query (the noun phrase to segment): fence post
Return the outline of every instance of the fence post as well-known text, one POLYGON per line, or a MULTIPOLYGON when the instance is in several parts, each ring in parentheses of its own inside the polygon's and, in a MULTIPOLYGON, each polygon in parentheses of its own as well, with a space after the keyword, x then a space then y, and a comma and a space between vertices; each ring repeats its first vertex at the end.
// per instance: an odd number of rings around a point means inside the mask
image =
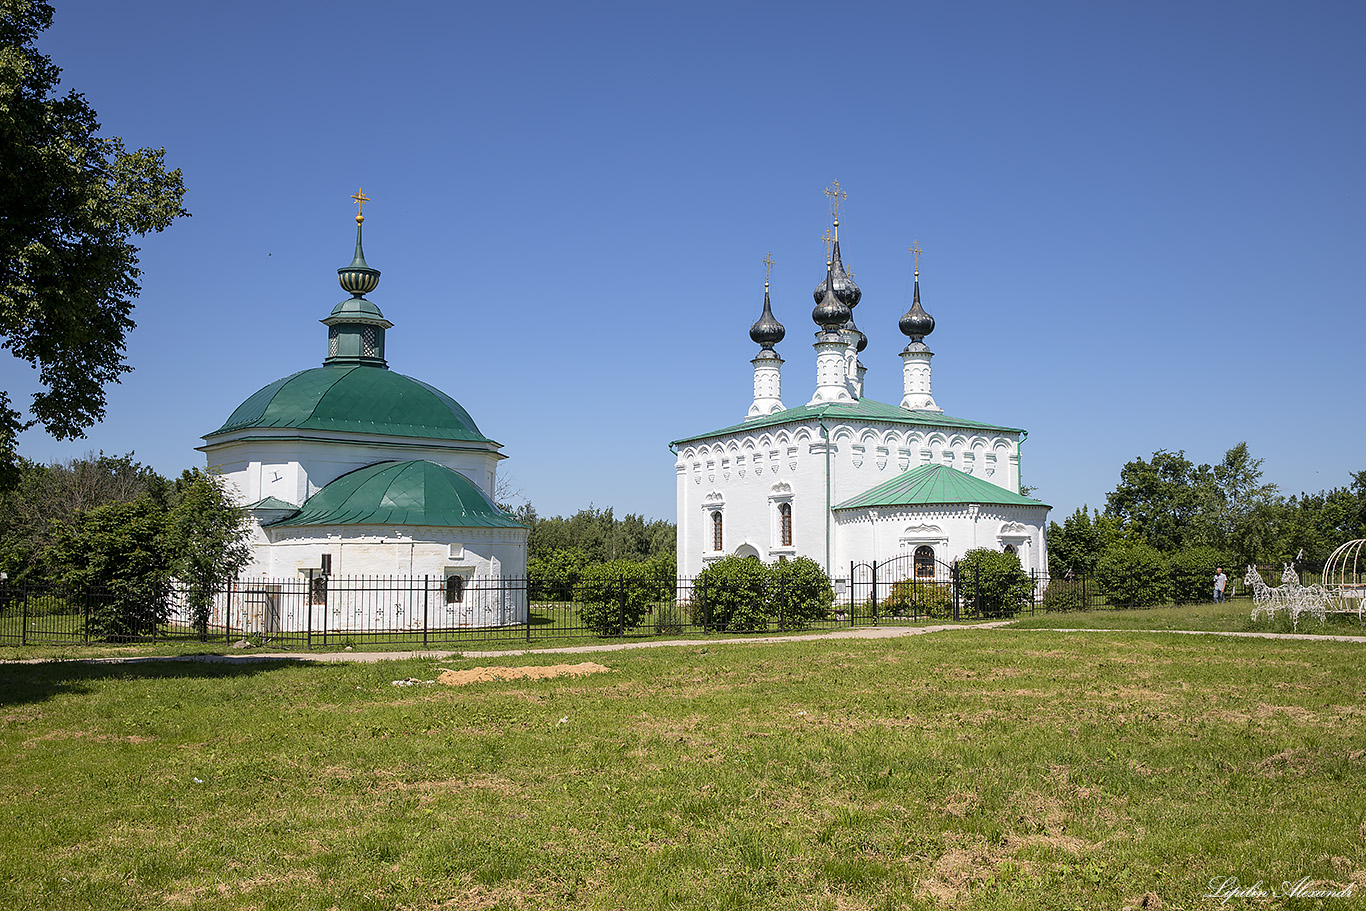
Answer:
POLYGON ((526 641, 531 641, 531 623, 532 619, 531 614, 530 582, 529 575, 523 576, 523 585, 525 597, 524 601, 525 609, 526 641))
POLYGON ((423 597, 423 645, 425 649, 428 644, 428 613, 430 586, 430 577, 424 574, 423 597))
POLYGON ((710 606, 706 597, 706 580, 703 576, 700 580, 695 580, 695 586, 700 588, 701 593, 702 609, 701 615, 703 623, 703 630, 710 633, 711 627, 711 623, 710 606), (696 581, 700 581, 700 586, 696 586, 696 581))
POLYGON ((231 642, 231 617, 232 597, 236 582, 235 578, 234 580, 228 582, 225 604, 225 642, 231 642))
POLYGON ((625 573, 620 574, 619 603, 618 602, 619 612, 618 635, 624 636, 625 628, 626 596, 627 598, 625 573))
POLYGON ((89 645, 90 639, 90 616, 91 610, 89 592, 89 586, 87 586, 83 593, 84 639, 85 644, 89 645))
MULTIPOLYGON (((21 645, 27 645, 27 629, 28 611, 29 587, 26 583, 24 591, 23 603, 21 611, 21 645)), ((86 627, 87 642, 88 640, 88 622, 86 627)))
POLYGON ((311 567, 308 572, 307 586, 305 596, 307 608, 306 617, 306 647, 312 648, 312 627, 313 585, 314 571, 311 567))

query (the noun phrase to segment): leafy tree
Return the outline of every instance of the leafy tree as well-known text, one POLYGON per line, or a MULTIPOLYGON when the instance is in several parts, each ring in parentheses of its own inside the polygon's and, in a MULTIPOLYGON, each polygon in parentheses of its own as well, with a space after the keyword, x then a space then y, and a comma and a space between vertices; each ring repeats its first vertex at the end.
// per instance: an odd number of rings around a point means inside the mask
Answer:
POLYGON ((18 479, 16 434, 37 423, 58 439, 74 439, 104 417, 106 386, 131 369, 125 362, 125 337, 133 328, 133 301, 140 291, 137 249, 128 238, 161 231, 187 212, 181 205, 184 189, 181 172, 164 170, 164 149, 125 150, 121 139, 101 137, 96 113, 75 90, 57 96, 60 69, 33 46, 39 33, 51 25, 54 11, 48 0, 0 0, 0 345, 38 369, 42 391, 34 394, 27 419, 0 390, 0 486, 12 486, 18 479))
POLYGON ((1102 550, 1117 538, 1118 532, 1115 521, 1096 512, 1093 518, 1088 512, 1088 507, 1084 505, 1066 518, 1062 526, 1050 521, 1048 531, 1048 551, 1050 572, 1054 576, 1064 576, 1070 571, 1074 576, 1093 572, 1102 550))
POLYGON ((979 616, 1001 615, 1012 616, 1033 599, 1035 584, 1029 573, 1023 570, 1016 554, 982 548, 970 550, 959 559, 957 575, 960 593, 979 616))
POLYGON ((91 606, 90 633, 115 641, 150 634, 168 617, 168 583, 173 562, 166 529, 167 509, 145 494, 128 503, 109 503, 78 514, 60 526, 52 549, 59 580, 75 594, 88 598, 91 606))
POLYGON ((1101 592, 1106 595, 1113 605, 1123 607, 1140 607, 1170 603, 1172 599, 1171 574, 1167 558, 1157 549, 1142 541, 1119 541, 1106 548, 1097 564, 1096 575, 1101 592))
POLYGON ((126 503, 145 495, 164 506, 171 495, 171 483, 152 469, 134 460, 133 453, 115 457, 101 454, 88 453, 81 458, 43 465, 19 459, 17 482, 10 490, 0 492, 0 567, 11 579, 35 582, 47 579, 47 557, 59 526, 79 513, 109 502, 126 503))
POLYGON ((563 548, 548 552, 542 556, 528 559, 528 577, 531 599, 535 601, 562 601, 571 599, 573 591, 589 562, 587 555, 581 548, 563 548))
POLYGON ((1197 467, 1185 457, 1184 451, 1174 453, 1158 450, 1150 462, 1138 457, 1121 468, 1119 485, 1107 496, 1106 514, 1116 520, 1121 530, 1142 540, 1160 551, 1172 551, 1188 545, 1214 543, 1218 534, 1219 492, 1213 471, 1207 464, 1197 467))
POLYGON ((639 515, 629 514, 623 519, 616 519, 611 508, 600 510, 591 506, 570 517, 538 518, 531 509, 529 526, 528 551, 529 560, 543 557, 553 551, 577 548, 585 553, 589 563, 618 559, 645 560, 665 552, 672 553, 676 550, 675 524, 662 520, 647 521, 639 515))
POLYGON ((186 585, 185 595, 191 621, 203 637, 207 636, 209 617, 215 593, 234 580, 251 559, 247 515, 224 489, 221 479, 201 469, 185 472, 177 482, 176 504, 167 516, 167 543, 173 555, 174 575, 186 585))

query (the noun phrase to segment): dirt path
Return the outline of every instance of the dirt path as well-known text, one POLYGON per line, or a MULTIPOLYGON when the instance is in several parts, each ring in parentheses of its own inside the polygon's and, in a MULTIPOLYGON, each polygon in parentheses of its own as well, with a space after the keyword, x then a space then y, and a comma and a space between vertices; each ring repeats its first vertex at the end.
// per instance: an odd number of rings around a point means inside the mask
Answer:
POLYGON ((351 651, 324 653, 264 652, 224 655, 147 656, 69 659, 25 659, 21 661, 0 663, 35 663, 54 660, 68 660, 92 663, 137 663, 155 661, 193 661, 215 663, 242 663, 272 661, 343 662, 370 663, 418 658, 435 659, 477 659, 532 655, 565 655, 608 652, 646 648, 745 645, 840 639, 885 639, 961 630, 987 629, 1021 633, 1043 632, 1135 634, 1166 634, 1290 640, 1346 642, 1366 645, 1366 637, 1327 635, 1186 630, 1090 629, 1061 628, 1051 629, 1023 629, 1010 627, 1011 620, 975 624, 947 624, 919 627, 864 627, 790 636, 739 637, 722 639, 682 640, 673 639, 607 643, 601 642, 565 647, 476 651, 454 650, 428 650, 385 652, 351 651))

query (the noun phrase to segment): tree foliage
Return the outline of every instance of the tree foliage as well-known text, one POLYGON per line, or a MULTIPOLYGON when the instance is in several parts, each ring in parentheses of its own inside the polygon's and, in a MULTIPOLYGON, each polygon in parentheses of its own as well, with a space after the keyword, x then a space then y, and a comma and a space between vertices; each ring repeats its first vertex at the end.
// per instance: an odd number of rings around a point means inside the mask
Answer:
POLYGON ((775 622, 786 628, 800 628, 824 617, 833 603, 833 590, 828 577, 818 564, 809 558, 782 559, 768 565, 754 557, 731 556, 711 563, 694 581, 692 590, 693 622, 720 631, 759 631, 768 629, 775 622))
POLYGON ((1092 573, 1103 550, 1119 536, 1115 521, 1098 513, 1092 515, 1085 504, 1065 519, 1061 527, 1055 522, 1049 522, 1048 539, 1049 569, 1054 576, 1065 576, 1070 573, 1074 576, 1092 573))
POLYGON ((1169 560, 1163 553, 1144 541, 1118 541, 1106 548, 1097 564, 1096 575, 1101 592, 1116 606, 1141 607, 1170 603, 1173 598, 1169 560))
POLYGON ((173 493, 171 483, 151 468, 136 461, 131 453, 121 456, 106 456, 103 452, 49 464, 40 464, 21 459, 17 465, 17 478, 10 490, 0 491, 0 568, 14 581, 39 582, 48 578, 48 552, 54 542, 57 528, 78 514, 107 503, 127 503, 144 496, 165 507, 173 493))
POLYGON ((589 564, 619 559, 643 561, 664 553, 673 554, 676 549, 675 524, 664 520, 647 521, 641 515, 629 514, 621 519, 615 518, 612 508, 598 509, 591 506, 568 517, 538 518, 532 508, 519 518, 529 525, 528 560, 543 558, 555 551, 576 549, 584 553, 589 564))
POLYGON ((1022 567, 1016 554, 984 548, 970 550, 958 560, 957 576, 960 593, 971 609, 980 616, 1012 616, 1033 599, 1034 580, 1022 567))
POLYGON ((603 637, 620 635, 639 624, 653 603, 671 597, 674 581, 656 579, 648 563, 628 560, 615 560, 591 565, 584 569, 574 590, 574 598, 584 625, 603 637))
POLYGON ((57 95, 61 70, 33 46, 39 33, 52 25, 53 11, 48 0, 0 0, 0 345, 37 368, 42 389, 34 395, 26 418, 0 390, 0 487, 17 481, 16 435, 36 423, 61 440, 79 437, 105 414, 105 387, 131 369, 125 362, 125 337, 133 328, 133 302, 140 290, 137 249, 128 239, 164 230, 176 218, 190 214, 181 205, 184 189, 181 171, 164 169, 164 150, 146 148, 128 152, 119 138, 101 137, 96 113, 76 91, 57 95))
POLYGON ((184 472, 176 487, 175 504, 167 516, 166 530, 167 542, 173 556, 173 572, 185 587, 184 593, 191 620, 202 636, 206 636, 214 594, 231 582, 250 561, 248 516, 225 490, 221 479, 201 469, 184 472))

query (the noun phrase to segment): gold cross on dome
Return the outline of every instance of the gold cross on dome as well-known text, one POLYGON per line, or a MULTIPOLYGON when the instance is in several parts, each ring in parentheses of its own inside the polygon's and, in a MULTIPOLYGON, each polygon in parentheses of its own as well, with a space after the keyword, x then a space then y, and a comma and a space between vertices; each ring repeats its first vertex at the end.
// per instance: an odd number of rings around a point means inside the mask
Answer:
POLYGON ((839 213, 842 203, 847 197, 847 193, 841 190, 840 185, 838 180, 834 180, 831 185, 824 192, 827 197, 831 200, 831 205, 832 217, 837 221, 839 217, 839 213))
POLYGON ((772 268, 775 262, 772 258, 771 250, 765 256, 762 261, 766 267, 765 276, 765 285, 768 286, 772 268))
POLYGON ((358 189, 357 194, 353 194, 350 198, 357 202, 358 210, 357 219, 358 223, 363 221, 363 205, 371 200, 364 194, 363 189, 358 189))
POLYGON ((915 269, 918 274, 920 258, 923 252, 918 243, 918 240, 914 240, 912 246, 907 249, 913 254, 915 262, 915 269))
POLYGON ((832 246, 834 239, 831 232, 831 228, 826 230, 822 237, 825 248, 827 261, 832 257, 832 246))

